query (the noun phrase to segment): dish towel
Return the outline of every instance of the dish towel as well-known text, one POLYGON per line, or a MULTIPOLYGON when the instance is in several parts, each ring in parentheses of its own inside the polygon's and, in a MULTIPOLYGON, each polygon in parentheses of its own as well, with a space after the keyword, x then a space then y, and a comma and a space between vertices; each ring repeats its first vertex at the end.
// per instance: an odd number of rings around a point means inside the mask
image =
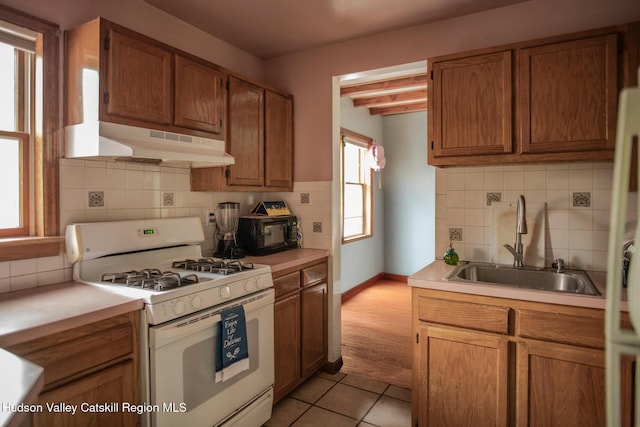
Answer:
POLYGON ((243 306, 237 306, 221 311, 221 320, 218 327, 218 339, 215 364, 215 382, 227 381, 236 375, 244 371, 249 369, 249 359, 245 315, 243 306))

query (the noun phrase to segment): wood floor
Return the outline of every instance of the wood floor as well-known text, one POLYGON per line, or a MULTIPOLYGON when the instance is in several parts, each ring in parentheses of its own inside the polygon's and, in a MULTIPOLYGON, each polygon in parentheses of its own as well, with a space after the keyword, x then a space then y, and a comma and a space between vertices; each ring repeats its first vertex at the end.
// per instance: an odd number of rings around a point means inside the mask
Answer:
POLYGON ((373 379, 406 388, 411 388, 411 291, 406 283, 396 281, 382 280, 360 292, 342 304, 341 314, 343 372, 373 379))

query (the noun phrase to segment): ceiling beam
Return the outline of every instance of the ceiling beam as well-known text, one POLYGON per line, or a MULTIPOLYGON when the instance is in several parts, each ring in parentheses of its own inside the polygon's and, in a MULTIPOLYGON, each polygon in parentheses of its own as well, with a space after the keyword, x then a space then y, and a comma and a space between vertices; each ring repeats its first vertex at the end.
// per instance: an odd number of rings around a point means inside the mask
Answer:
POLYGON ((420 88, 426 88, 428 79, 427 73, 395 78, 379 81, 347 85, 341 86, 341 96, 355 96, 372 92, 415 87, 420 88))
POLYGON ((354 107, 364 107, 389 106, 397 104, 420 101, 427 101, 427 90, 423 89, 414 91, 400 92, 387 95, 373 96, 375 97, 359 98, 353 99, 354 107))
POLYGON ((427 111, 427 101, 409 104, 404 104, 395 106, 387 107, 380 107, 370 108, 369 111, 370 115, 388 115, 415 112, 423 111, 427 111))

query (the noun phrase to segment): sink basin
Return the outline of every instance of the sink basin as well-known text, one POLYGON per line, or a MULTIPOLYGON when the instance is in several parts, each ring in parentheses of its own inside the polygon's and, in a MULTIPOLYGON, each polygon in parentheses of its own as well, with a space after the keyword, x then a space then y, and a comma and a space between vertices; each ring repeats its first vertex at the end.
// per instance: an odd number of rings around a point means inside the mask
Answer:
POLYGON ((528 289, 590 295, 599 295, 599 293, 585 272, 578 270, 567 270, 563 273, 558 273, 553 270, 547 270, 531 268, 515 268, 511 266, 487 263, 470 262, 458 265, 444 280, 477 282, 528 289))

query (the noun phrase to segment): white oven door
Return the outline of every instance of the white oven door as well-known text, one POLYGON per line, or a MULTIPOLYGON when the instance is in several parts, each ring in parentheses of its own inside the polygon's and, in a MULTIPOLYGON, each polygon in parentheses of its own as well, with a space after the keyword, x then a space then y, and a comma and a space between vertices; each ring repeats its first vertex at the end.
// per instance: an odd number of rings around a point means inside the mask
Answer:
POLYGON ((267 421, 270 416, 271 402, 264 404, 265 397, 273 394, 261 396, 274 385, 274 333, 273 316, 274 292, 272 288, 264 291, 160 325, 149 327, 151 402, 153 406, 151 417, 153 426, 213 426, 233 415, 240 418, 247 412, 255 411, 255 405, 269 411, 258 425, 267 421), (215 383, 215 354, 221 310, 240 304, 244 306, 248 340, 249 364, 250 368, 223 382, 215 383))

